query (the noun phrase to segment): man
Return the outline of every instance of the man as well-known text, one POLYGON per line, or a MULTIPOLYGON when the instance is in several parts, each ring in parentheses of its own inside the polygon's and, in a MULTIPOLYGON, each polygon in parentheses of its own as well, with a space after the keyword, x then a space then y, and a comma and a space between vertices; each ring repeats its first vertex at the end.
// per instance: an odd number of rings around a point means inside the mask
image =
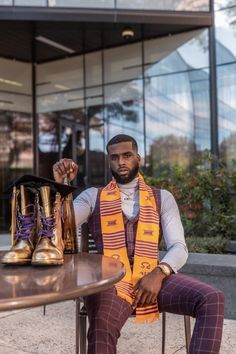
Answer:
MULTIPOLYGON (((88 354, 111 354, 116 353, 116 347, 121 328, 135 308, 138 321, 151 321, 158 317, 158 313, 163 311, 196 317, 196 321, 189 350, 189 354, 219 353, 222 333, 224 310, 224 297, 222 292, 208 285, 176 272, 186 263, 187 253, 183 230, 177 205, 172 194, 165 190, 160 190, 147 186, 139 173, 140 158, 136 141, 132 137, 125 135, 117 135, 108 142, 107 147, 109 163, 113 179, 105 188, 90 188, 81 193, 76 199, 74 203, 77 225, 87 221, 99 252, 121 259, 126 268, 126 275, 123 280, 110 289, 97 294, 86 297, 85 302, 89 319, 88 342, 88 354), (164 258, 158 264, 158 246, 161 230, 167 246, 167 252, 164 258)), ((72 181, 77 174, 78 168, 71 159, 62 159, 53 166, 54 177, 57 182, 62 182, 66 174, 72 181)))

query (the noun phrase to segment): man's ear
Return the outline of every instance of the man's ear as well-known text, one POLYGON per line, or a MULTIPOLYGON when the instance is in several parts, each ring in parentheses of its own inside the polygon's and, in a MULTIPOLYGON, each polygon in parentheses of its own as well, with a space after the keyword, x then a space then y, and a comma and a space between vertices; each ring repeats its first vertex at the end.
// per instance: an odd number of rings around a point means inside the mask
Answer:
POLYGON ((141 159, 141 157, 138 153, 137 155, 138 160, 140 163, 141 159))

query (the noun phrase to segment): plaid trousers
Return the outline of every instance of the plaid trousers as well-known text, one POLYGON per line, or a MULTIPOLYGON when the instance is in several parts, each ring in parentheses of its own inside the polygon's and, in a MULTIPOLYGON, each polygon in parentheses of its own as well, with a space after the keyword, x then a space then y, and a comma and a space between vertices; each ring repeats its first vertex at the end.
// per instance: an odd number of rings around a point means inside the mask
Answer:
MULTIPOLYGON (((223 292, 204 283, 182 274, 178 273, 172 275, 165 279, 157 299, 160 312, 168 312, 176 314, 189 315, 196 318, 195 324, 189 350, 189 354, 215 354, 219 353, 222 335, 224 312, 224 296, 223 292)), ((85 298, 85 304, 88 314, 89 321, 88 338, 88 354, 115 354, 118 339, 120 335, 120 331, 133 310, 129 303, 116 295, 115 287, 111 288, 98 294, 91 295, 85 298)))

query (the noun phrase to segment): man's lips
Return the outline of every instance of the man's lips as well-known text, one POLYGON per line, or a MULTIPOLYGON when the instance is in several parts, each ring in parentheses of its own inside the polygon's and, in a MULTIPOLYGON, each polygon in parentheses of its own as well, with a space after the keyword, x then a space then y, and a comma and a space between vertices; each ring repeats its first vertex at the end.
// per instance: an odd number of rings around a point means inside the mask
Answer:
POLYGON ((129 170, 124 168, 123 169, 119 169, 118 171, 120 175, 126 174, 129 173, 129 170))

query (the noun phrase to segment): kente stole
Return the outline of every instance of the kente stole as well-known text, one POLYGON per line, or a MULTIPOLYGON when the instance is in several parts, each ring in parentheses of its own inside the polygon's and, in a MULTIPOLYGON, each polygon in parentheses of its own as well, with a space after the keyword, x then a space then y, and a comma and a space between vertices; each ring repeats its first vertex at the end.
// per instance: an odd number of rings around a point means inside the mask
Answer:
MULTIPOLYGON (((125 277, 115 285, 117 291, 117 295, 124 299, 132 305, 135 298, 133 291, 133 287, 139 279, 154 269, 158 263, 159 220, 159 216, 154 196, 152 190, 144 181, 139 173, 139 217, 136 238, 134 257, 134 261, 133 272, 131 269, 127 252, 125 230, 122 213, 120 193, 119 189, 114 178, 101 192, 100 201, 100 208, 101 226, 104 251, 104 255, 118 259, 124 264, 126 271, 125 277)), ((136 321, 141 322, 151 322, 159 317, 157 303, 150 306, 136 308, 136 321)))

